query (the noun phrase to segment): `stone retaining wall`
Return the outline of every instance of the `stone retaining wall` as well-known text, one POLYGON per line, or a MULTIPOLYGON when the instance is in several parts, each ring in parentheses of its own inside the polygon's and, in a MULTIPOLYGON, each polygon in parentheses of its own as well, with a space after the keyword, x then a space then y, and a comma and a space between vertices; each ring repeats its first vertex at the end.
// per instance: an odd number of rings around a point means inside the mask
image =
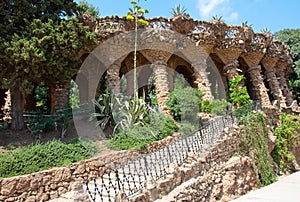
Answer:
MULTIPOLYGON (((0 201, 10 202, 15 201, 21 202, 24 201, 29 202, 42 201, 46 201, 57 198, 63 194, 70 191, 81 189, 85 180, 92 178, 104 173, 106 170, 117 167, 115 166, 124 164, 139 157, 143 153, 133 150, 129 151, 121 151, 112 155, 108 154, 104 156, 95 157, 81 162, 75 163, 67 167, 59 167, 26 175, 0 179, 0 201)), ((174 134, 174 135, 160 141, 150 144, 145 152, 146 153, 155 151, 178 138, 178 134, 174 134)))
MULTIPOLYGON (((243 157, 239 155, 239 146, 240 142, 239 135, 239 128, 237 127, 230 131, 225 131, 224 135, 216 144, 212 149, 207 149, 207 153, 201 154, 202 156, 190 155, 186 163, 179 167, 177 166, 171 166, 168 170, 168 175, 157 182, 155 182, 149 179, 146 184, 146 189, 141 193, 131 198, 130 200, 135 202, 140 201, 227 201, 236 198, 257 187, 257 178, 255 173, 252 168, 252 163, 249 157, 243 157)), ((126 201, 124 199, 120 201, 126 201)))

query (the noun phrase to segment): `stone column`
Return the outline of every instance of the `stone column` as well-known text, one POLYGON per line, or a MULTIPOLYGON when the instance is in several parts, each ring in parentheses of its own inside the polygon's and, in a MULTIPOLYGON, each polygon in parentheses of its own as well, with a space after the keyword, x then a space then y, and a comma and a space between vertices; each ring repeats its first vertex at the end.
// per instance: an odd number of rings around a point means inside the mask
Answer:
POLYGON ((261 74, 261 67, 262 66, 258 65, 248 69, 248 72, 251 79, 252 84, 254 88, 255 98, 261 102, 262 107, 266 107, 271 105, 267 91, 268 91, 264 84, 262 75, 261 74))
POLYGON ((168 93, 170 92, 168 78, 167 64, 165 61, 157 60, 158 61, 153 62, 151 66, 153 68, 154 76, 154 83, 155 85, 157 98, 158 104, 162 111, 163 111, 168 114, 170 114, 170 112, 167 106, 166 107, 166 103, 168 99, 168 93))
POLYGON ((241 71, 239 68, 238 70, 239 64, 238 60, 234 60, 231 62, 226 64, 223 69, 224 69, 224 73, 226 76, 228 80, 228 81, 234 79, 239 75, 239 71, 241 71))
POLYGON ((115 62, 107 69, 106 79, 105 77, 106 81, 106 82, 108 89, 114 93, 120 93, 120 78, 119 73, 121 65, 122 64, 118 61, 115 62))
POLYGON ((174 80, 175 70, 170 68, 167 68, 168 76, 168 82, 169 86, 168 84, 169 91, 173 91, 174 89, 174 80))
POLYGON ((57 110, 60 110, 65 109, 69 107, 69 103, 70 87, 70 83, 66 83, 64 87, 60 87, 54 88, 55 87, 50 87, 50 93, 51 107, 51 111, 53 112, 57 110))
POLYGON ((134 76, 133 71, 131 71, 125 74, 127 85, 126 94, 129 96, 133 96, 134 90, 134 76))
POLYGON ((194 72, 195 70, 194 77, 196 78, 195 83, 200 91, 203 93, 203 97, 202 98, 203 100, 207 100, 209 101, 214 100, 210 86, 211 86, 210 81, 209 83, 208 74, 210 73, 206 72, 207 65, 205 60, 202 62, 194 63, 193 62, 192 67, 194 67, 194 72))
POLYGON ((287 79, 284 71, 281 71, 279 74, 279 80, 282 92, 284 97, 285 97, 286 105, 289 106, 293 103, 294 99, 292 92, 290 90, 288 82, 288 79, 287 79))
POLYGON ((279 82, 283 95, 285 98, 286 104, 287 106, 291 106, 293 104, 294 98, 294 97, 290 89, 290 87, 288 83, 287 72, 287 67, 290 65, 292 65, 292 60, 285 59, 287 60, 279 60, 277 64, 276 65, 276 72, 278 76, 279 74, 279 82))
POLYGON ((266 66, 265 65, 266 70, 265 73, 269 86, 271 93, 272 94, 274 98, 276 103, 274 103, 274 105, 278 105, 280 107, 286 107, 285 98, 283 96, 278 80, 275 73, 275 69, 273 67, 271 68, 266 68, 266 66))

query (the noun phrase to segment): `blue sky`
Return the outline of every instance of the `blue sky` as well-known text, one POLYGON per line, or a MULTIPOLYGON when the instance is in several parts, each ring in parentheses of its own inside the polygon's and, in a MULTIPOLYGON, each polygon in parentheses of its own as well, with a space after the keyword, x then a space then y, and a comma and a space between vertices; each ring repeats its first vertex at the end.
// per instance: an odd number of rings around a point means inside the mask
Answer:
MULTIPOLYGON (((170 11, 178 4, 187 8, 187 12, 195 19, 202 20, 210 20, 214 15, 222 16, 222 18, 228 25, 239 25, 243 22, 247 21, 253 28, 256 32, 260 32, 262 29, 267 28, 273 33, 286 28, 291 29, 300 28, 300 0, 220 0, 146 0, 148 1, 140 0, 142 7, 149 10, 149 14, 145 17, 154 17, 158 16, 171 17, 170 11)), ((100 16, 114 15, 118 15, 122 16, 126 14, 130 5, 130 0, 86 0, 91 4, 100 8, 100 16)))

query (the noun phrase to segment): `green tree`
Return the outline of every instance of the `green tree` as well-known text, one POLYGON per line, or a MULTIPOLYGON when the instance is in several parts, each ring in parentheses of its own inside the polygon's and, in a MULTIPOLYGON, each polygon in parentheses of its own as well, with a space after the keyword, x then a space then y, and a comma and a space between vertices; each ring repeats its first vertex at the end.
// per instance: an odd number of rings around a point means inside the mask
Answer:
POLYGON ((290 48, 291 54, 293 58, 294 64, 295 66, 290 78, 289 81, 291 88, 299 104, 300 102, 300 29, 285 29, 275 33, 275 37, 280 40, 286 43, 290 48))
POLYGON ((24 128, 23 113, 23 102, 25 92, 31 92, 34 84, 43 82, 49 86, 53 86, 66 83, 76 73, 75 69, 79 64, 79 52, 95 44, 95 35, 89 32, 88 28, 79 23, 76 19, 72 18, 67 19, 68 16, 72 16, 76 10, 76 4, 72 0, 46 1, 39 0, 35 1, 14 0, 0 3, 2 12, 0 14, 0 66, 1 70, 0 75, 3 79, 3 87, 11 89, 12 103, 12 129, 16 130, 20 130, 24 128))

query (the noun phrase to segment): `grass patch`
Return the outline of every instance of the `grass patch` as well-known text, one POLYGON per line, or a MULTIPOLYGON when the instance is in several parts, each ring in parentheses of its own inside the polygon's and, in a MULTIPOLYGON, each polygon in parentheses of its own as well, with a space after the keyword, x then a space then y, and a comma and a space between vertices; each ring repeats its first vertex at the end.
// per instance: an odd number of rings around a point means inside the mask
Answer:
POLYGON ((140 125, 134 126, 133 128, 129 128, 123 131, 120 131, 115 134, 113 138, 110 139, 107 143, 109 147, 120 150, 128 150, 134 148, 140 150, 146 149, 147 144, 163 139, 168 136, 172 135, 175 132, 179 130, 172 118, 168 116, 161 113, 152 113, 150 116, 150 124, 140 125))
POLYGON ((78 162, 91 157, 95 155, 97 151, 97 148, 94 144, 83 141, 79 139, 75 139, 67 144, 62 142, 58 140, 53 140, 48 142, 44 144, 39 143, 29 146, 25 146, 13 151, 9 151, 8 153, 0 155, 0 178, 10 177, 20 175, 27 174, 59 166, 66 166, 71 164, 75 162, 78 162))

